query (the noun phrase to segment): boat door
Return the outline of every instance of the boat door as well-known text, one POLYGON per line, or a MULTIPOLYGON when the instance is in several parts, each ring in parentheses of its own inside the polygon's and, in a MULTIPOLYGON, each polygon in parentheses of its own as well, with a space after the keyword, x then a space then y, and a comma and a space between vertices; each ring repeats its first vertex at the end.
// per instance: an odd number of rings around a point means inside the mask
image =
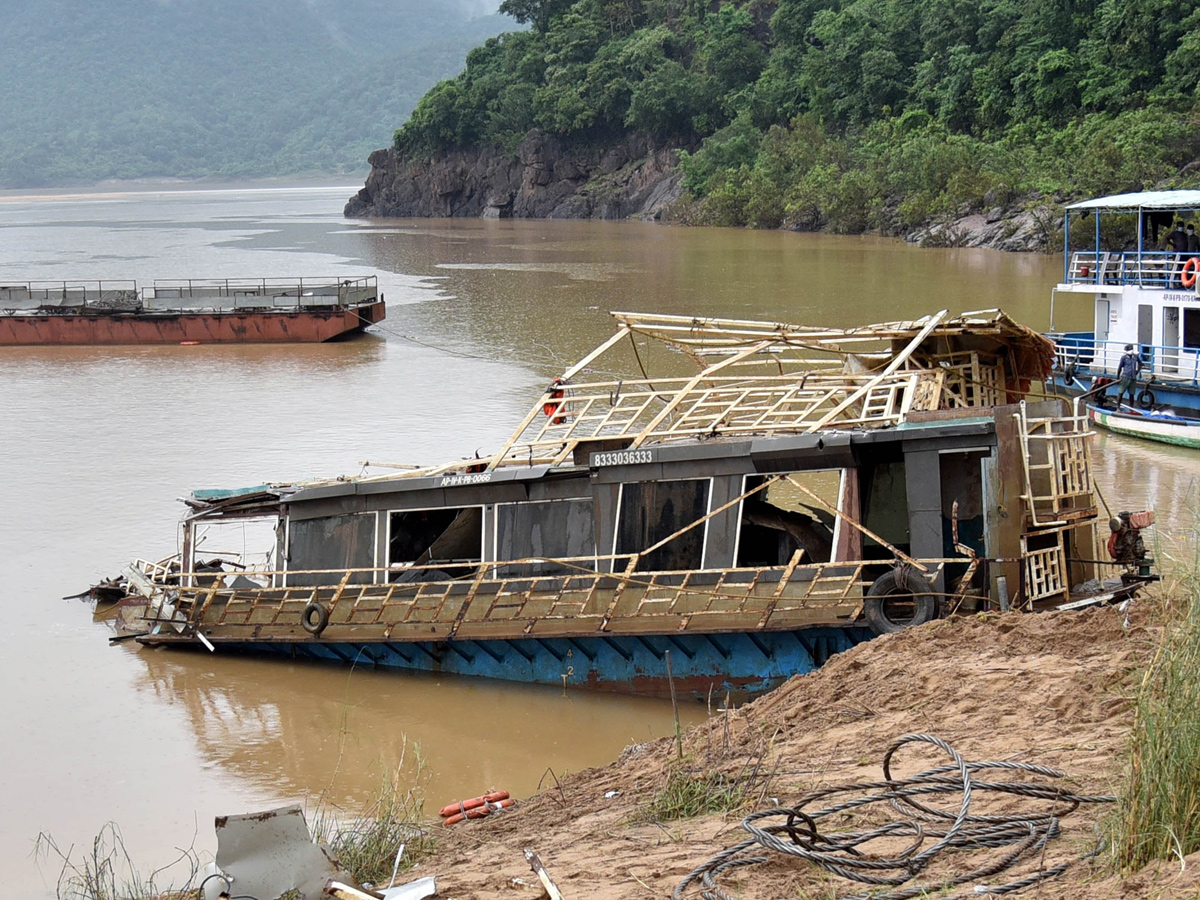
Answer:
POLYGON ((1138 343, 1144 345, 1149 345, 1153 344, 1153 307, 1148 304, 1139 304, 1138 309, 1138 343))
POLYGON ((1150 363, 1147 367, 1152 370, 1154 366, 1153 353, 1153 306, 1146 304, 1138 304, 1138 334, 1137 339, 1139 346, 1139 353, 1144 363, 1150 363))
POLYGON ((1178 307, 1168 307, 1163 307, 1163 335, 1162 339, 1163 349, 1163 371, 1174 374, 1178 372, 1178 348, 1180 344, 1180 312, 1178 307))
POLYGON ((1104 348, 1109 337, 1111 305, 1109 299, 1100 299, 1106 296, 1100 294, 1101 298, 1096 299, 1095 310, 1094 335, 1095 339, 1095 351, 1103 361, 1104 353, 1104 348))

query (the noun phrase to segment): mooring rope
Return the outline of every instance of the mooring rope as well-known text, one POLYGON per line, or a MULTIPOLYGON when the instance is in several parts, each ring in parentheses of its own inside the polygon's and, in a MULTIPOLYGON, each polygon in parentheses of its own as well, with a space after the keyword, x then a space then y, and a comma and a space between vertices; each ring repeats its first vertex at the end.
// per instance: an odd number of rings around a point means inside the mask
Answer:
POLYGON ((865 891, 848 896, 843 900, 904 900, 997 875, 1024 860, 1041 857, 1036 871, 1004 884, 973 887, 969 892, 945 898, 1009 893, 1059 875, 1075 862, 1097 855, 1098 849, 1075 859, 1046 866, 1044 856, 1046 845, 1061 834, 1061 819, 1083 804, 1114 802, 1114 797, 1071 794, 1046 781, 978 781, 974 775, 986 771, 1006 771, 1046 779, 1061 779, 1065 774, 1051 768, 1015 762, 969 762, 945 741, 930 734, 907 734, 892 742, 883 758, 884 781, 850 783, 806 793, 794 807, 763 810, 745 817, 741 826, 751 837, 719 853, 688 874, 673 892, 678 900, 694 885, 705 900, 734 900, 716 883, 719 875, 774 859, 764 851, 805 860, 847 880, 890 889, 865 891), (901 779, 891 777, 892 758, 900 748, 913 743, 928 743, 944 751, 953 762, 901 779), (821 832, 817 822, 837 815, 839 824, 852 813, 881 803, 891 807, 901 818, 865 830, 821 832), (972 814, 971 807, 975 796, 991 792, 1016 796, 1046 803, 1041 810, 1006 815, 972 814), (1003 849, 1007 851, 981 862, 970 856, 970 871, 928 878, 919 884, 907 884, 925 872, 935 860, 953 862, 950 853, 1003 849), (864 849, 869 842, 890 838, 911 839, 907 847, 890 857, 873 855, 864 849), (956 809, 940 809, 920 801, 938 795, 960 796, 956 809), (811 808, 845 793, 858 795, 824 808, 811 808))

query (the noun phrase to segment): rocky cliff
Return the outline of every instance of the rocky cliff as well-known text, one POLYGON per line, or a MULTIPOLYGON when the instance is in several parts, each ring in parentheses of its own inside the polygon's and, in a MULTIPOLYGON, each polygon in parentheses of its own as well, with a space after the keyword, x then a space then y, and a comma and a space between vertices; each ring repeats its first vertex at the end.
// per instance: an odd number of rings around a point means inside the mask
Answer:
POLYGON ((345 205, 346 217, 623 218, 660 218, 664 209, 677 200, 681 189, 677 151, 653 147, 646 139, 634 136, 606 149, 568 149, 553 137, 533 130, 512 155, 490 147, 455 151, 424 159, 403 159, 392 149, 374 151, 369 159, 372 168, 364 187, 345 205))
MULTIPOLYGON (((372 168, 364 187, 346 204, 346 217, 408 217, 665 219, 683 191, 676 150, 656 148, 645 139, 634 135, 609 148, 569 149, 551 135, 532 130, 513 154, 487 147, 453 151, 426 158, 405 159, 393 149, 376 150, 369 159, 372 168)), ((963 207, 957 215, 930 222, 912 232, 887 232, 927 247, 989 247, 1009 251, 1046 251, 1057 239, 1057 219, 1038 195, 1027 195, 1000 205, 989 196, 981 209, 963 207)), ((677 221, 690 221, 686 203, 677 221)), ((814 230, 823 230, 823 223, 817 222, 814 230)))

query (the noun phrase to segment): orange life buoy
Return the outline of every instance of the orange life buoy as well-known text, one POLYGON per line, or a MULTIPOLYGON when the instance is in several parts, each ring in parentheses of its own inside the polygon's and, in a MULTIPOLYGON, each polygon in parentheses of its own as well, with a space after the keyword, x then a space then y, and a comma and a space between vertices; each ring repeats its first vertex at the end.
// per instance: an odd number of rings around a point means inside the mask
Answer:
POLYGON ((439 815, 444 818, 449 817, 480 807, 484 806, 488 803, 497 803, 508 799, 511 795, 506 791, 496 791, 487 794, 447 805, 440 810, 439 815))
POLYGON ((451 826, 467 819, 477 819, 486 817, 494 811, 511 807, 516 801, 507 798, 494 802, 488 801, 482 805, 467 809, 445 818, 443 822, 443 826, 451 826))
POLYGON ((562 412, 563 405, 561 402, 565 395, 563 388, 565 381, 561 378, 555 378, 547 392, 549 399, 543 405, 543 413, 551 419, 553 425, 563 424, 566 420, 566 416, 562 412))
POLYGON ((1193 256, 1186 261, 1183 267, 1181 278, 1181 285, 1186 288, 1191 288, 1196 284, 1198 271, 1200 273, 1200 260, 1193 256))

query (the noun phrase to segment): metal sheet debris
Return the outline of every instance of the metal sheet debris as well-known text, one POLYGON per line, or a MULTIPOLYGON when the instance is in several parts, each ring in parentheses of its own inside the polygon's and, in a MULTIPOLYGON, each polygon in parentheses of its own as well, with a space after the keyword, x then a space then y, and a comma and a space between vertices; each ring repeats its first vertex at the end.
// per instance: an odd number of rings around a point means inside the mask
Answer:
MULTIPOLYGON (((324 846, 313 842, 301 806, 290 806, 266 812, 218 817, 216 821, 217 848, 216 863, 219 869, 232 880, 231 894, 273 900, 293 890, 298 891, 298 900, 318 900, 329 880, 352 881, 324 846)), ((218 878, 208 884, 219 891, 222 886, 218 878)))
POLYGON ((435 877, 427 876, 405 884, 381 890, 384 900, 423 900, 428 897, 436 896, 437 892, 435 877))

